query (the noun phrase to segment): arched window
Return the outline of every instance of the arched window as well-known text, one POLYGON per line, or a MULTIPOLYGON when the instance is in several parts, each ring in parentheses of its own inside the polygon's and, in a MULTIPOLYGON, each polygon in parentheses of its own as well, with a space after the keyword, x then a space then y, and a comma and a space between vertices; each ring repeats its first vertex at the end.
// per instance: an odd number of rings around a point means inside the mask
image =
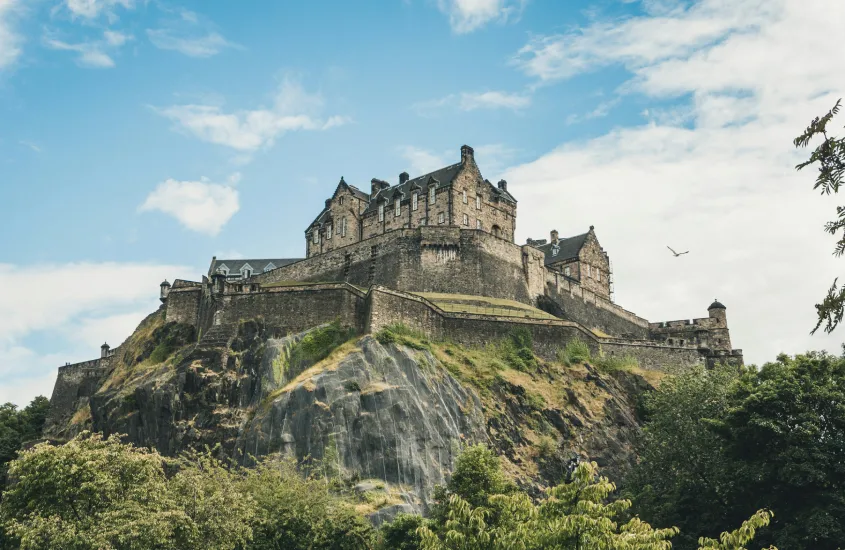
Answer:
POLYGON ((499 226, 497 225, 493 225, 491 229, 494 236, 498 238, 499 237, 501 236, 501 230, 499 226))

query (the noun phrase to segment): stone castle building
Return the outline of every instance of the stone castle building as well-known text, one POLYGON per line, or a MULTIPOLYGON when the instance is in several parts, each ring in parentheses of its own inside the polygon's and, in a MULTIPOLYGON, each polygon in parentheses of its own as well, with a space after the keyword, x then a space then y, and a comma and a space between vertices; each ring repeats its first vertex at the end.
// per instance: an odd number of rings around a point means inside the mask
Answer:
MULTIPOLYGON (((597 354, 634 356, 643 367, 656 369, 719 362, 742 363, 742 350, 732 349, 725 306, 716 300, 708 307, 708 317, 653 323, 615 304, 611 263, 592 226, 584 233, 564 239, 553 229, 548 240, 529 240, 521 246, 514 242, 518 202, 503 179, 494 185, 481 175, 470 146, 461 147, 459 162, 413 179, 403 171, 395 185, 373 178, 368 193, 341 179, 321 211, 305 230, 305 258, 213 260, 201 281, 178 280, 161 283, 160 294, 167 320, 195 326, 198 345, 218 345, 232 340, 240 321, 261 316, 278 334, 298 332, 334 320, 365 333, 399 322, 438 337, 469 345, 482 345, 507 336, 516 326, 531 330, 536 353, 552 359, 574 337, 585 341, 597 354)), ((114 350, 105 350, 101 359, 60 367, 54 398, 65 400, 84 399, 96 380, 108 370, 114 350)))

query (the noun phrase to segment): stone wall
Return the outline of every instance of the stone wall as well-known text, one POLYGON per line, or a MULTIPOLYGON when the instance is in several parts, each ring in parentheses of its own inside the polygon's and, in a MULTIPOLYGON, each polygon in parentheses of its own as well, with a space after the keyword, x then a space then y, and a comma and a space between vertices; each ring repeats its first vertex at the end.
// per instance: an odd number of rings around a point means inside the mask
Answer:
POLYGON ((174 285, 167 297, 166 318, 166 322, 176 322, 190 324, 196 326, 200 311, 200 305, 203 292, 202 287, 198 286, 179 288, 174 285))
POLYGON ((108 370, 111 360, 111 356, 59 367, 57 377, 50 401, 50 407, 45 423, 44 433, 48 435, 54 434, 56 430, 68 425, 74 412, 88 404, 88 400, 99 388, 108 370))
POLYGON ((699 350, 692 346, 672 346, 646 341, 635 341, 607 340, 602 342, 601 349, 605 356, 612 356, 623 357, 628 356, 636 358, 640 367, 652 370, 666 370, 670 368, 683 368, 705 364, 705 358, 699 350))

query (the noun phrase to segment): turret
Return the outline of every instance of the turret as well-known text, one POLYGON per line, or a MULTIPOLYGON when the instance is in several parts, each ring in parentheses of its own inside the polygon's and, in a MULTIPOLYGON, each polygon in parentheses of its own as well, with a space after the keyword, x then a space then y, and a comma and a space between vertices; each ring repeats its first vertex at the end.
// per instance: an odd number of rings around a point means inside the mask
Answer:
POLYGON ((161 302, 165 302, 169 294, 171 288, 171 284, 166 280, 160 284, 160 298, 161 302))
POLYGON ((226 279, 226 275, 220 271, 216 271, 212 276, 212 292, 216 294, 222 294, 224 290, 224 287, 226 279))
POLYGON ((474 163, 474 152, 473 148, 467 145, 463 145, 461 148, 461 164, 474 163))
POLYGON ((713 322, 712 326, 709 332, 710 347, 714 350, 722 350, 730 352, 731 348, 731 343, 726 314, 726 307, 717 300, 715 300, 708 308, 709 317, 713 322))
POLYGON ((720 327, 727 328, 726 307, 721 303, 717 300, 713 300, 715 301, 708 307, 708 313, 710 318, 716 320, 719 324, 720 327))
POLYGON ((105 358, 109 356, 110 346, 106 343, 104 343, 101 347, 101 358, 105 358))

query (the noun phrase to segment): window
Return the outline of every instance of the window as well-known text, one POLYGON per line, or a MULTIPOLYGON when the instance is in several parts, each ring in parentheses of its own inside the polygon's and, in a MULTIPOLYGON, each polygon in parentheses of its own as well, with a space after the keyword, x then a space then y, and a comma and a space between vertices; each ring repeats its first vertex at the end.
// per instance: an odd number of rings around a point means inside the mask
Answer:
POLYGON ((587 268, 587 273, 588 277, 592 278, 592 273, 591 266, 588 265, 587 268))
POLYGON ((462 194, 462 199, 464 204, 467 204, 468 202, 467 192, 465 189, 462 194))
POLYGON ((596 275, 597 281, 601 282, 601 271, 597 269, 596 271, 596 275))
POLYGON ((344 237, 346 236, 347 226, 347 218, 343 216, 341 223, 341 236, 344 237))
POLYGON ((463 225, 467 226, 469 225, 469 221, 468 216, 467 214, 463 214, 463 225))
POLYGON ((418 193, 414 192, 412 195, 412 210, 415 211, 418 209, 418 193))
POLYGON ((330 240, 332 238, 333 232, 333 225, 331 224, 330 223, 327 227, 327 231, 326 236, 327 240, 330 240))
POLYGON ((571 271, 570 267, 565 267, 564 270, 564 274, 566 277, 570 277, 571 275, 571 271))
POLYGON ((427 217, 426 219, 425 217, 421 219, 420 224, 420 225, 425 226, 427 225, 427 217))
POLYGON ((481 197, 482 196, 478 195, 476 197, 476 208, 480 210, 481 208, 481 197))
POLYGON ((482 223, 480 219, 477 219, 476 222, 476 229, 481 230, 482 228, 482 223))
POLYGON ((436 190, 434 185, 432 184, 429 191, 429 201, 430 205, 435 203, 436 190))
POLYGON ((445 223, 445 214, 442 212, 438 214, 438 222, 441 224, 445 223))
POLYGON ((384 203, 380 203, 378 207, 378 221, 384 221, 384 211, 385 207, 384 203))
POLYGON ((342 205, 344 204, 344 198, 345 197, 341 196, 339 198, 339 204, 342 205))
POLYGON ((396 197, 394 201, 395 203, 395 215, 396 217, 400 216, 401 212, 401 201, 400 197, 396 197))
POLYGON ((276 267, 272 262, 270 263, 268 263, 264 268, 264 272, 267 272, 277 268, 276 267))
POLYGON ((319 231, 315 229, 312 234, 313 242, 314 243, 316 244, 319 243, 319 231))

